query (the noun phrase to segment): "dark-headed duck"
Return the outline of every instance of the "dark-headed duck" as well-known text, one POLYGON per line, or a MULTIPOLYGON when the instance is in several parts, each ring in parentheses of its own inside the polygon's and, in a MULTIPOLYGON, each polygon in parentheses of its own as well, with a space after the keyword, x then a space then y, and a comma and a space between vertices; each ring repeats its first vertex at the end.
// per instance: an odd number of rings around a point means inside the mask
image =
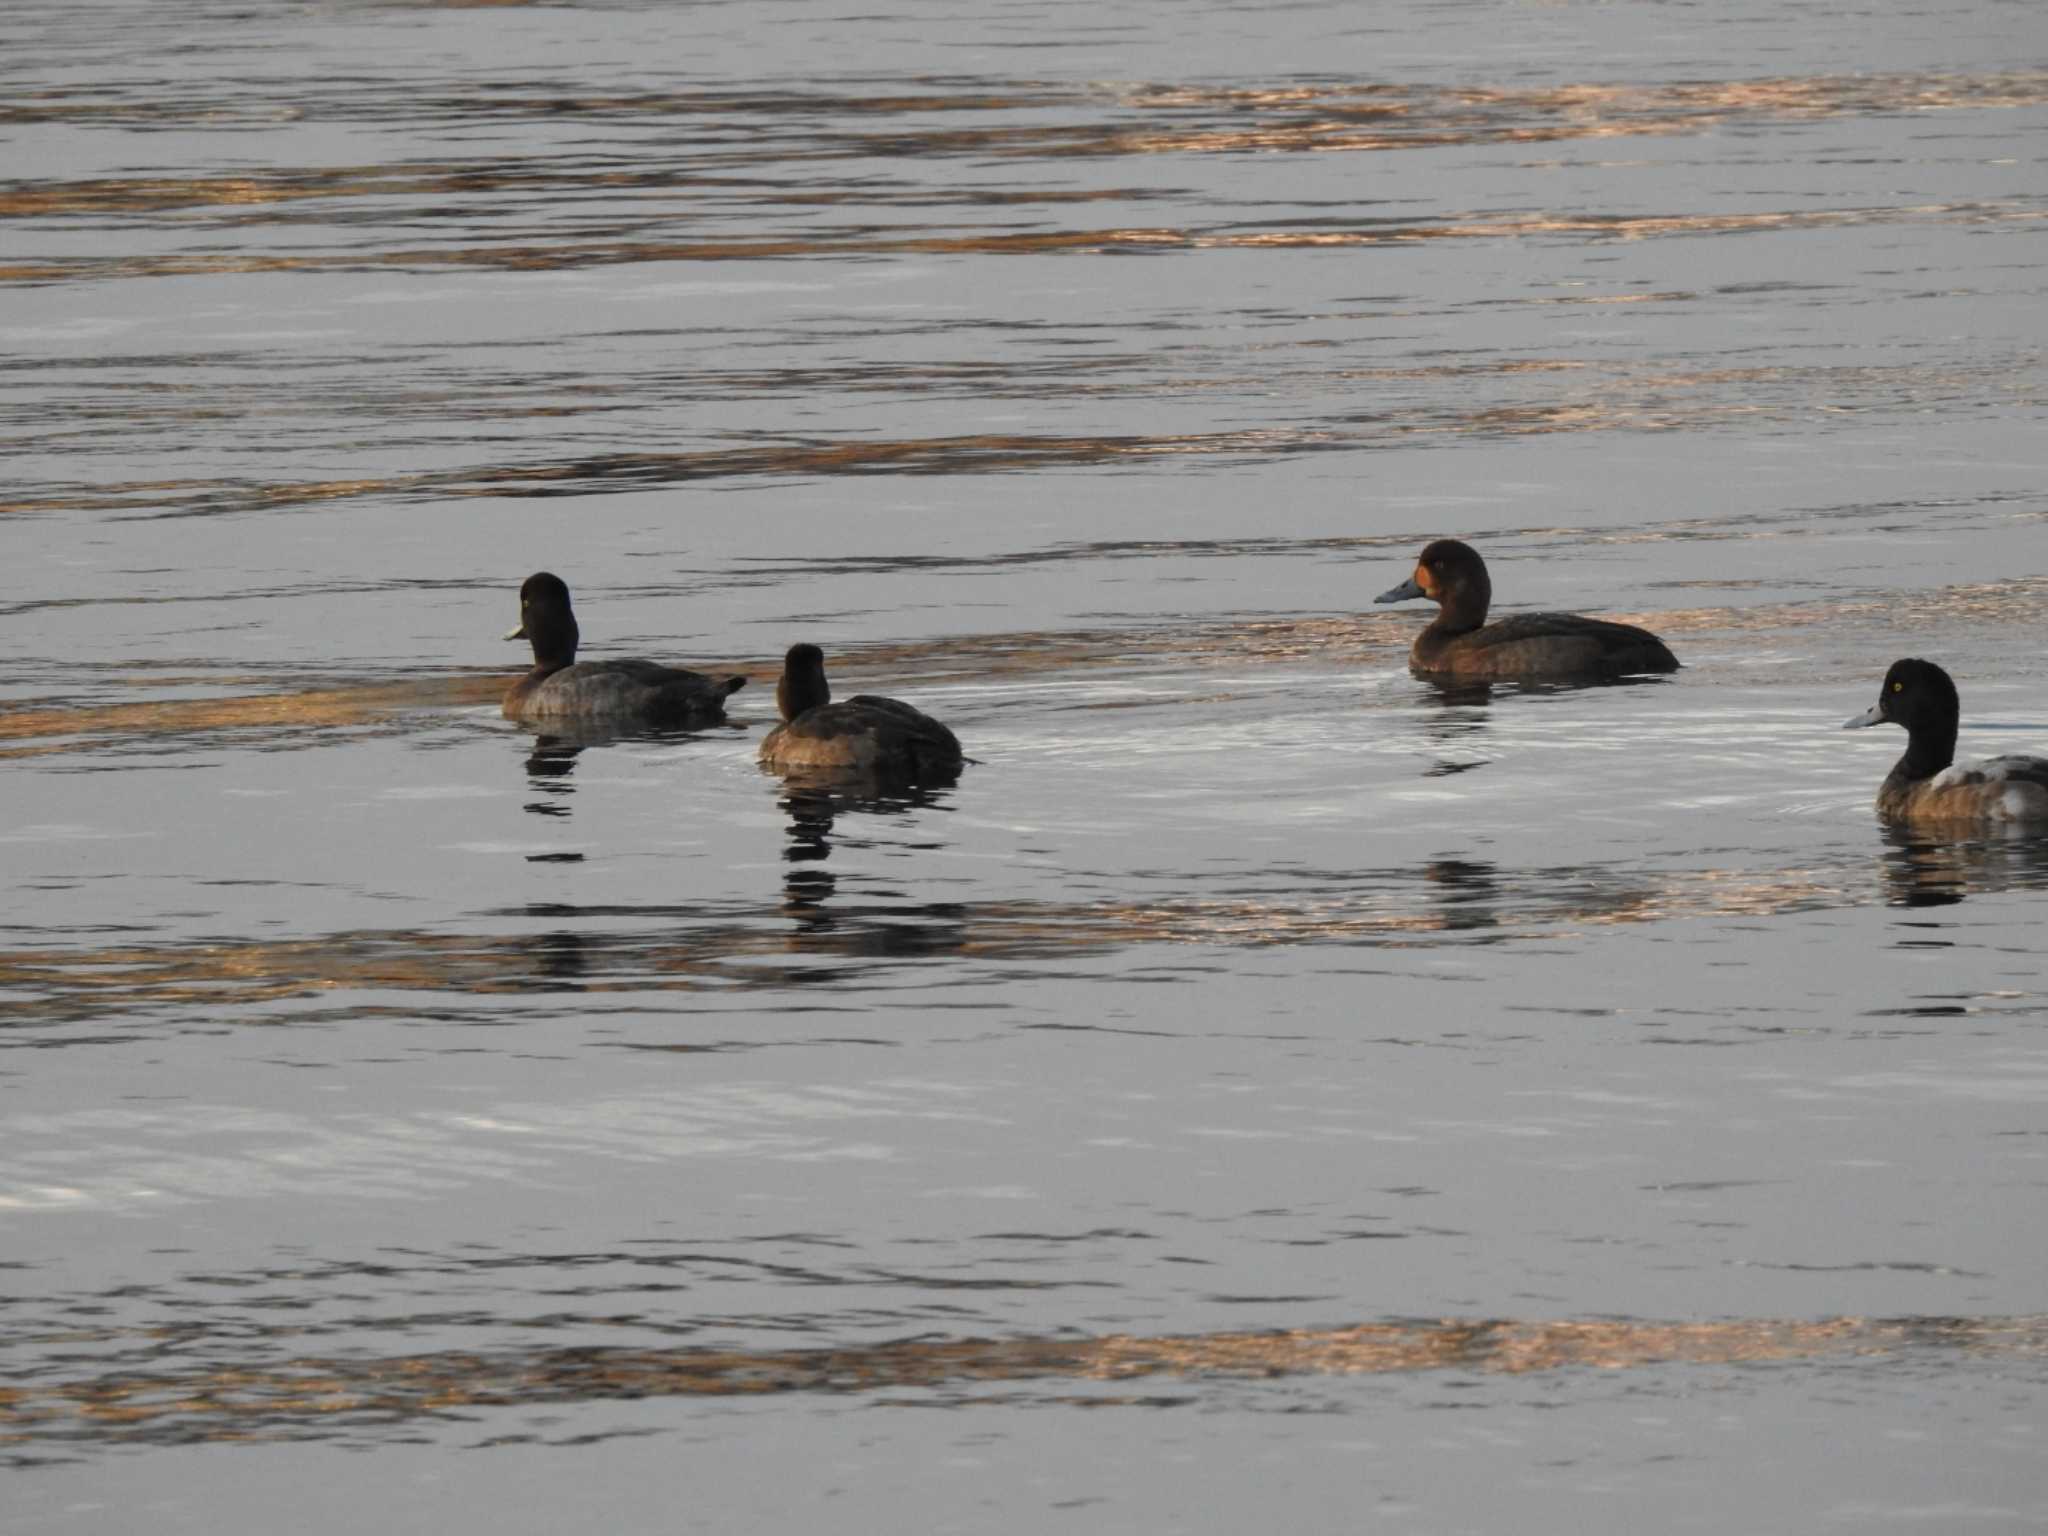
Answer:
POLYGON ((675 726, 709 723, 723 718, 725 698, 745 685, 744 676, 716 677, 635 658, 576 663, 580 633, 566 584, 552 573, 539 572, 526 579, 520 593, 522 622, 505 637, 531 640, 535 667, 506 694, 501 711, 507 718, 533 722, 575 721, 624 725, 675 726))
POLYGON ((1950 674, 1934 663, 1909 657, 1891 665, 1874 706, 1844 724, 1847 729, 1891 722, 1908 731, 1907 749, 1883 782, 1876 799, 1877 813, 1891 821, 1980 821, 2048 823, 2048 759, 2026 755, 2005 755, 1971 763, 1953 762, 1960 717, 1959 696, 1950 674))
POLYGON ((959 741, 946 726, 908 705, 890 698, 862 695, 833 704, 819 646, 799 643, 789 649, 776 693, 783 722, 764 739, 758 757, 763 766, 782 773, 811 771, 909 783, 948 781, 957 776, 964 760, 959 741))
POLYGON ((1415 672, 1473 679, 1525 679, 1605 677, 1677 670, 1679 662, 1657 636, 1636 626, 1564 613, 1520 613, 1486 624, 1492 589, 1485 563, 1477 551, 1461 541, 1443 538, 1424 547, 1412 578, 1374 599, 1381 605, 1423 596, 1439 604, 1440 613, 1414 641, 1410 665, 1415 672))

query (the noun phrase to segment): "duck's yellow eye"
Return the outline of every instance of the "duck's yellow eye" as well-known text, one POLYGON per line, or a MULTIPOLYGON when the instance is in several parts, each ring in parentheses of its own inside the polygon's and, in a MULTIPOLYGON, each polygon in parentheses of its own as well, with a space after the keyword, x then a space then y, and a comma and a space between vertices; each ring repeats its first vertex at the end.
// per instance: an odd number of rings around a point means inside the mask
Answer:
POLYGON ((1903 692, 1903 684, 1895 680, 1891 685, 1892 693, 1903 692))

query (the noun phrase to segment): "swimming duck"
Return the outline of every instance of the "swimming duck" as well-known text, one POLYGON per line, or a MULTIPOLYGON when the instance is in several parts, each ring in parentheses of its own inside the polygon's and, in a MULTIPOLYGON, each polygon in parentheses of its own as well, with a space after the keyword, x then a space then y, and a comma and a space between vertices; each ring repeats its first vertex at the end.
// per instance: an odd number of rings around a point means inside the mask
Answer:
POLYGON ((506 694, 501 711, 506 718, 536 722, 576 721, 623 725, 680 726, 721 720, 726 697, 746 684, 743 676, 717 678, 636 658, 576 663, 580 634, 566 583, 550 572, 538 572, 525 580, 520 593, 522 621, 505 639, 530 639, 536 665, 506 694))
POLYGON ((1907 750, 1885 778, 1875 801, 1877 812, 1888 820, 1931 821, 2048 821, 2048 759, 2026 755, 2005 755, 1963 765, 1953 762, 1960 715, 1959 696, 1951 676, 1936 663, 1910 658, 1897 661, 1888 670, 1876 705, 1846 722, 1843 728, 1859 728, 1889 722, 1903 726, 1908 734, 1907 750))
POLYGON ((895 699, 863 695, 832 704, 820 647, 801 643, 789 648, 777 690, 777 704, 784 723, 770 732, 759 750, 762 766, 781 772, 812 770, 905 782, 935 782, 955 778, 964 761, 959 741, 945 725, 895 699))
POLYGON ((1439 614, 1416 639, 1410 657, 1412 671, 1477 679, 1532 679, 1566 677, 1614 677, 1632 673, 1674 671, 1680 664, 1660 639, 1640 627, 1564 613, 1520 613, 1486 624, 1492 589, 1484 561, 1476 550, 1459 540, 1443 538, 1424 547, 1412 578, 1375 598, 1380 605, 1423 596, 1441 605, 1439 614))

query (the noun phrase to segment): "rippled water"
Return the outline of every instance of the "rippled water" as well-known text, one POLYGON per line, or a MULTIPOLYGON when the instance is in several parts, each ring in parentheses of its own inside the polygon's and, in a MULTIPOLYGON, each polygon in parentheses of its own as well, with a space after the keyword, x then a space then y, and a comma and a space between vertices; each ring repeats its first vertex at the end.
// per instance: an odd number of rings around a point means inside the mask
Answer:
POLYGON ((2035 1529, 2048 1518, 2046 838, 1907 838, 1870 814, 1897 733, 1838 734, 1900 654, 1940 659, 1962 683, 1965 751, 2048 750, 2043 194, 2048 38, 2033 8, 1407 4, 1391 7, 525 5, 13 5, 0 58, 0 524, 0 772, 0 1336, 8 1530, 677 1528, 1236 1529, 1281 1518, 1309 1529, 2035 1529), (1442 533, 1483 548, 1502 604, 1627 616, 1667 635, 1686 670, 1626 686, 1442 691, 1405 671, 1420 611, 1370 605, 1442 533), (588 655, 652 655, 749 673, 724 729, 554 740, 499 719, 520 578, 546 566, 575 587, 588 655), (784 647, 822 643, 843 686, 899 693, 954 724, 975 761, 955 787, 893 796, 788 789, 753 766, 784 647))

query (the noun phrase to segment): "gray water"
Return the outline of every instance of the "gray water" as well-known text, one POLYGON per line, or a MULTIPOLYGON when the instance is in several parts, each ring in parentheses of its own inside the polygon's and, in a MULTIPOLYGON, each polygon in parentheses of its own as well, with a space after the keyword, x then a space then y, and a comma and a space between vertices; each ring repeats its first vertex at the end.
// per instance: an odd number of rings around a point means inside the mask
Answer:
POLYGON ((2048 27, 2031 4, 1020 6, 852 11, 781 5, 11 5, 0 13, 0 638, 0 1049, 0 1502, 7 1530, 1246 1530, 2026 1530, 2048 1524, 2048 973, 2040 949, 2048 839, 1887 833, 1869 803, 1902 738, 1840 731, 1898 655, 1939 659, 1963 688, 1963 753, 2048 749, 2048 442, 2043 433, 2048 27), (1686 669, 1629 686, 1441 691, 1405 669, 1422 611, 1369 604, 1439 534, 1483 548, 1501 605, 1607 613, 1664 633, 1686 669), (587 650, 746 671, 726 728, 559 742, 499 719, 520 579, 546 567, 575 588, 587 650), (898 694, 952 723, 975 760, 956 787, 889 796, 791 790, 753 765, 783 648, 821 643, 841 687, 898 694))

